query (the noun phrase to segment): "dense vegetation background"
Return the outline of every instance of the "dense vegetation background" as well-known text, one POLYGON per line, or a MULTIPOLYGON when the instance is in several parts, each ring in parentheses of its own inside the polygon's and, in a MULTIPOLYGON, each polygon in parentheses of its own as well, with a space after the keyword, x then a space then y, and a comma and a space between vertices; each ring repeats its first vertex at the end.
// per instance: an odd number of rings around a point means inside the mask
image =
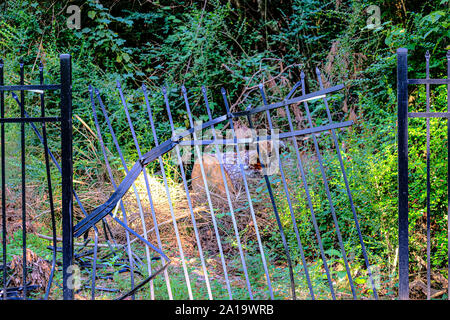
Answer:
MULTIPOLYGON (((57 81, 59 53, 70 53, 73 57, 74 144, 76 188, 95 185, 105 174, 98 145, 92 143, 86 133, 87 127, 94 128, 89 101, 88 84, 94 85, 103 93, 112 113, 119 102, 115 86, 118 79, 127 87, 130 101, 141 101, 142 97, 133 93, 143 82, 150 88, 159 137, 170 137, 160 92, 161 85, 173 86, 172 100, 182 102, 178 86, 183 84, 195 93, 203 83, 209 89, 215 116, 224 114, 219 88, 227 88, 234 111, 254 102, 252 95, 256 85, 262 82, 269 86, 272 97, 282 97, 300 78, 300 70, 304 70, 308 78, 315 78, 315 67, 320 67, 330 84, 345 84, 341 110, 333 110, 336 119, 357 121, 351 132, 345 136, 345 154, 349 162, 350 180, 372 262, 395 277, 397 192, 396 117, 396 49, 402 47, 409 48, 410 78, 424 77, 424 56, 427 49, 431 54, 431 77, 443 78, 446 74, 449 27, 449 1, 325 0, 268 0, 142 1, 115 0, 111 1, 3 1, 0 5, 0 56, 5 61, 6 83, 17 83, 18 60, 22 58, 26 65, 27 81, 36 82, 38 62, 43 61, 47 82, 57 81), (68 29, 66 7, 74 3, 81 7, 81 29, 68 29), (379 6, 381 26, 373 29, 367 27, 371 14, 366 11, 370 5, 379 6)), ((437 271, 446 265, 447 241, 446 122, 432 120, 432 166, 433 195, 432 200, 432 262, 437 271)), ((424 267, 418 258, 425 260, 425 174, 425 122, 416 121, 411 133, 411 229, 413 236, 411 242, 413 270, 420 273, 424 267)), ((432 93, 433 108, 437 111, 446 110, 446 86, 435 86, 432 93)), ((122 132, 119 138, 128 159, 136 159, 130 133, 122 132)), ((412 106, 423 111, 425 98, 424 87, 410 91, 412 106)), ((141 140, 151 146, 150 131, 144 121, 135 124, 141 140)), ((183 108, 174 108, 176 125, 184 128, 187 118, 183 108)), ((118 133, 125 125, 125 118, 117 116, 113 124, 118 133)), ((205 114, 202 103, 192 103, 194 115, 205 114)), ((38 180, 46 172, 40 171, 30 178, 38 180)), ((56 135, 52 143, 57 151, 58 141, 56 135)), ((344 233, 351 234, 354 230, 344 228, 344 233)), ((11 128, 10 137, 19 136, 11 128)), ((43 155, 29 155, 39 159, 43 155)))

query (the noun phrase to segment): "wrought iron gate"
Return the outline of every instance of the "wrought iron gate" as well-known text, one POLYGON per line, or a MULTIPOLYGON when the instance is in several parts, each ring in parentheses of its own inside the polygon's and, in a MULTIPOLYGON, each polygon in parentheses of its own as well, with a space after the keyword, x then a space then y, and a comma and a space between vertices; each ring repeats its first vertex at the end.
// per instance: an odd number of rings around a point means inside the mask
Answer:
MULTIPOLYGON (((140 92, 143 103, 131 110, 121 86, 117 82, 117 90, 134 144, 138 159, 132 167, 128 168, 117 135, 111 124, 117 114, 110 115, 98 89, 90 87, 89 91, 97 134, 110 180, 115 190, 108 200, 75 225, 74 237, 88 236, 91 229, 108 216, 124 231, 125 240, 119 247, 126 251, 131 288, 116 298, 122 299, 132 297, 148 283, 151 300, 160 298, 162 292, 158 288, 165 287, 164 296, 169 299, 180 298, 197 299, 234 298, 236 290, 241 290, 247 299, 280 297, 279 291, 290 288, 290 296, 296 300, 299 289, 304 289, 309 295, 300 297, 313 299, 324 297, 312 279, 311 270, 305 256, 306 246, 301 240, 298 222, 299 199, 292 191, 292 177, 287 177, 287 170, 294 168, 298 182, 304 190, 304 203, 309 209, 315 244, 321 260, 319 271, 326 284, 326 298, 342 298, 336 294, 336 284, 330 269, 330 257, 324 248, 322 237, 324 231, 335 232, 337 251, 342 260, 352 300, 358 298, 348 255, 339 225, 340 211, 336 207, 323 153, 320 149, 321 133, 328 132, 338 162, 339 174, 344 182, 346 195, 368 276, 368 286, 374 298, 378 297, 349 184, 338 139, 339 131, 352 125, 352 121, 333 122, 328 97, 344 88, 342 84, 324 89, 321 73, 317 68, 318 91, 307 93, 305 75, 301 72, 301 79, 282 102, 269 103, 262 84, 259 88, 263 104, 258 107, 236 112, 231 112, 226 90, 221 91, 227 114, 214 118, 211 110, 206 87, 200 88, 207 117, 205 123, 195 124, 191 110, 189 93, 185 87, 180 88, 184 100, 189 126, 186 130, 176 130, 169 101, 170 91, 163 87, 161 92, 172 138, 160 144, 147 88, 143 85, 140 92), (274 267, 269 263, 257 216, 262 214, 255 208, 257 200, 249 178, 248 154, 242 151, 256 148, 256 163, 264 185, 256 193, 266 195, 275 218, 289 279, 275 288, 269 269, 274 267), (315 216, 320 209, 313 200, 315 190, 308 178, 305 161, 300 153, 299 139, 303 137, 312 142, 312 151, 328 202, 326 206, 332 225, 320 226, 315 216), (171 184, 167 176, 167 163, 163 156, 175 159, 189 214, 183 218, 191 218, 188 227, 193 235, 195 252, 186 252, 177 215, 177 203, 170 188, 171 184), (158 206, 155 202, 155 187, 146 169, 154 161, 170 216, 168 221, 158 221, 158 206), (199 225, 199 214, 194 202, 193 188, 195 182, 203 198, 202 221, 207 220, 208 236, 217 250, 216 260, 206 257, 204 236, 199 225), (132 118, 144 119, 140 112, 145 112, 153 138, 153 149, 143 154, 132 118), (251 136, 242 138, 235 127, 238 119, 246 120, 250 129, 256 128, 254 118, 263 113, 268 134, 258 135, 251 129, 251 136), (274 152, 275 166, 264 159, 263 142, 272 147, 282 140, 292 143, 293 157, 287 160, 277 148, 267 147, 274 152), (126 176, 120 184, 116 183, 111 167, 111 155, 104 142, 106 135, 112 142, 126 176), (259 262, 251 261, 252 265, 257 264, 264 274, 265 290, 255 290, 256 283, 249 271, 249 251, 257 252, 259 262), (183 162, 184 149, 189 146, 194 148, 197 166, 197 182, 193 181, 192 167, 187 168, 183 162), (220 177, 222 189, 222 208, 215 206, 216 189, 211 187, 210 174, 215 172, 220 177), (206 167, 201 147, 211 146, 218 163, 211 172, 206 167), (296 128, 290 114, 302 105, 308 124, 302 128, 296 128), (271 111, 282 110, 288 125, 288 131, 282 131, 273 120, 271 111), (254 227, 255 241, 251 247, 241 239, 242 229, 254 227), (236 207, 233 191, 236 179, 244 196, 244 206, 236 207), (225 159, 231 153, 234 157, 236 178, 230 179, 225 159), (166 244, 160 229, 164 226, 172 225, 171 238, 177 240, 170 245, 166 244), (131 187, 137 213, 132 215, 124 198, 131 187), (183 281, 183 295, 174 295, 171 277, 178 276, 178 281, 183 281), (296 239, 289 242, 283 222, 290 218, 296 239), (321 108, 327 117, 314 126, 313 113, 321 108), (220 228, 225 215, 231 221, 226 234, 220 228), (230 134, 224 139, 217 128, 226 124, 230 134), (224 249, 231 244, 235 248, 233 262, 224 249), (210 134, 208 140, 197 137, 207 128, 210 134), (199 268, 193 271, 190 264, 196 259, 199 268), (246 226, 239 222, 244 214, 248 218, 246 226), (272 169, 277 171, 278 187, 274 181, 272 169), (157 274, 162 274, 164 280, 157 285, 157 274), (279 194, 287 204, 280 208, 279 194), (201 289, 192 281, 201 279, 201 289), (316 108, 311 112, 310 104, 316 103, 316 108), (293 97, 299 87, 302 94, 293 97), (229 152, 224 152, 222 147, 228 147, 229 152), (136 285, 136 276, 142 280, 136 285), (212 268, 219 271, 211 274, 212 268), (227 212, 218 214, 223 209, 227 212)), ((105 260, 94 255, 90 266, 92 277, 91 294, 94 299, 97 290, 109 290, 106 288, 96 288, 98 259, 103 266, 105 260)))
MULTIPOLYGON (((408 74, 407 49, 402 48, 397 50, 398 123, 398 183, 399 201, 398 205, 399 255, 399 299, 409 299, 409 278, 410 274, 409 263, 409 239, 408 235, 409 221, 409 213, 408 188, 409 184, 408 157, 408 119, 413 118, 417 118, 426 119, 426 215, 427 245, 427 299, 431 298, 431 225, 432 218, 431 213, 431 199, 430 150, 430 118, 440 118, 447 119, 447 126, 448 138, 450 135, 450 101, 449 97, 450 73, 450 52, 447 53, 447 79, 430 79, 430 55, 428 51, 425 56, 426 68, 426 79, 412 79, 408 78, 408 74), (425 112, 410 112, 408 108, 409 97, 408 90, 409 85, 426 85, 426 108, 425 112), (433 112, 431 109, 430 96, 430 85, 447 85, 447 108, 446 112, 433 112)), ((448 205, 447 208, 447 221, 450 211, 450 192, 447 192, 448 205)), ((450 144, 448 147, 448 163, 450 168, 450 144)), ((450 222, 448 222, 448 234, 450 237, 450 222)), ((448 174, 447 181, 450 186, 450 175, 448 174)), ((447 249, 447 258, 450 251, 449 246, 447 249)), ((450 246, 450 240, 447 244, 450 246)), ((447 267, 450 268, 450 262, 447 267)), ((450 300, 450 294, 448 296, 450 300)))
POLYGON ((52 226, 52 245, 53 256, 50 275, 44 298, 48 298, 55 274, 57 265, 57 232, 56 228, 49 155, 56 164, 56 158, 50 153, 47 141, 46 123, 60 123, 61 154, 60 152, 61 167, 57 166, 61 172, 62 228, 62 246, 63 258, 62 262, 63 286, 63 295, 65 299, 72 299, 73 295, 69 285, 73 263, 72 200, 72 110, 71 95, 72 91, 71 66, 71 56, 63 53, 60 57, 60 84, 44 84, 44 67, 41 62, 39 66, 39 84, 25 84, 24 63, 20 61, 19 85, 5 85, 4 80, 5 63, 0 59, 0 105, 1 165, 2 231, 2 260, 0 264, 2 277, 1 281, 0 296, 4 299, 28 299, 30 292, 36 288, 27 281, 29 265, 27 247, 27 212, 26 193, 27 189, 26 178, 26 140, 25 129, 26 125, 30 125, 42 144, 44 152, 49 204, 52 226), (20 124, 21 208, 22 249, 21 268, 22 286, 11 285, 11 263, 7 248, 8 226, 7 197, 6 188, 7 184, 6 173, 9 169, 5 160, 5 149, 6 145, 5 132, 5 125, 20 124), (56 90, 60 92, 60 116, 46 116, 45 93, 56 90), (26 94, 37 94, 39 98, 36 103, 40 106, 40 114, 36 116, 29 115, 26 110, 26 94), (5 117, 5 95, 10 91, 15 103, 8 109, 13 113, 19 113, 19 117, 5 117), (36 127, 35 123, 41 123, 41 131, 36 127), (19 91, 19 96, 15 93, 19 91))

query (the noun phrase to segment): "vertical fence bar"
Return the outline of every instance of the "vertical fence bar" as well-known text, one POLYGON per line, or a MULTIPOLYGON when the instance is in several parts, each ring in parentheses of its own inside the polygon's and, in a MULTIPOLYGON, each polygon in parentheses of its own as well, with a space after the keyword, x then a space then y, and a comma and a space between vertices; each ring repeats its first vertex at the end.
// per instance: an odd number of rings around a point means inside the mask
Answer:
MULTIPOLYGON (((108 127, 110 133, 122 163, 122 165, 127 175, 129 171, 116 137, 115 133, 111 125, 111 123, 105 107, 100 96, 100 92, 96 89, 95 90, 96 96, 108 127)), ((139 194, 137 189, 135 183, 132 184, 133 189, 138 205, 139 212, 144 233, 143 235, 144 239, 148 240, 143 210, 139 194)), ((100 141, 103 141, 103 139, 97 121, 95 105, 94 100, 92 100, 92 106, 94 118, 96 124, 98 136, 100 141)), ((152 274, 151 262, 150 251, 147 245, 145 250, 147 261, 147 268, 149 275, 152 274)), ((151 299, 154 300, 154 290, 153 281, 150 281, 150 287, 151 299)), ((126 223, 126 213, 124 208, 123 211, 123 216, 126 223)), ((108 169, 110 168, 105 152, 105 160, 108 164, 108 169)), ((131 252, 130 242, 128 241, 129 252, 131 252)), ((111 174, 111 180, 115 186, 114 180, 111 174)), ((103 151, 104 147, 103 142, 101 144, 103 151)), ((131 286, 134 288, 134 285, 131 286)), ((127 235, 129 234, 127 231, 127 235)))
POLYGON ((408 226, 408 87, 407 64, 407 49, 401 48, 397 50, 397 86, 398 108, 398 119, 397 117, 398 127, 398 234, 399 256, 399 299, 404 300, 409 299, 409 259, 408 226))
MULTIPOLYGON (((175 213, 173 208, 172 201, 166 175, 162 157, 161 154, 158 158, 159 163, 161 175, 162 175, 166 193, 168 200, 169 208, 172 218, 173 225, 179 248, 180 256, 187 286, 189 298, 191 301, 193 298, 190 280, 183 249, 182 244, 177 225, 175 213)), ((156 136, 154 134, 154 142, 157 147, 159 144, 156 136)), ((168 103, 167 96, 165 96, 165 100, 166 104, 168 103)))
MULTIPOLYGON (((6 264, 7 262, 7 256, 6 239, 7 235, 6 224, 6 193, 5 186, 6 188, 5 169, 5 136, 4 123, 1 123, 0 129, 1 149, 1 184, 2 192, 1 190, 2 198, 2 233, 3 273, 3 299, 6 300, 7 294, 6 290, 7 268, 6 264)), ((4 91, 0 91, 0 117, 4 119, 4 91)), ((4 66, 3 61, 4 60, 0 59, 0 85, 4 85, 4 66)))
MULTIPOLYGON (((290 250, 284 232, 282 224, 278 210, 269 178, 264 164, 261 160, 261 166, 266 186, 271 202, 272 208, 273 208, 279 231, 288 264, 289 273, 291 290, 292 299, 296 300, 295 284, 295 280, 292 261, 290 254, 290 250)), ((249 128, 253 130, 253 123, 250 115, 247 118, 249 124, 249 128)), ((259 137, 256 137, 256 145, 258 157, 260 153, 258 143, 259 145, 259 137)), ((227 107, 228 105, 226 98, 225 92, 226 91, 222 90, 222 94, 224 98, 225 104, 227 107)), ((234 136, 233 138, 235 142, 238 138, 234 136)), ((232 120, 229 120, 230 125, 232 124, 232 120)))
MULTIPOLYGON (((447 139, 448 157, 447 162, 448 160, 447 169, 447 201, 448 207, 447 206, 448 239, 448 280, 450 276, 450 189, 450 132, 450 118, 447 118, 447 139)), ((450 79, 450 50, 446 54, 447 60, 447 79, 450 79)), ((447 84, 447 112, 450 112, 450 84, 447 84)), ((450 285, 448 285, 448 289, 447 296, 448 300, 450 300, 450 285)))
MULTIPOLYGON (((427 187, 426 204, 427 215, 426 219, 427 235, 427 300, 430 300, 431 296, 431 238, 430 226, 431 222, 431 211, 430 198, 431 192, 430 169, 430 118, 426 117, 426 183, 427 187)), ((430 84, 426 84, 426 112, 430 112, 430 84)), ((426 61, 426 79, 429 79, 429 65, 430 55, 428 50, 425 55, 426 61)))
MULTIPOLYGON (((56 251, 57 253, 56 225, 54 208, 53 195, 51 176, 49 157, 47 150, 48 148, 46 126, 45 122, 42 122, 42 131, 44 152, 47 180, 48 193, 51 218, 52 234, 53 232, 52 239, 53 249, 51 274, 50 274, 47 286, 45 295, 45 299, 48 299, 53 279, 56 266, 56 251)), ((40 95, 41 117, 45 117, 45 96, 44 91, 40 95)), ((43 85, 44 81, 43 65, 42 62, 39 65, 39 72, 40 84, 43 85)))
MULTIPOLYGON (((287 260, 288 264, 291 289, 292 299, 296 301, 295 280, 293 269, 293 266, 289 248, 280 218, 271 186, 270 181, 263 162, 261 162, 262 169, 264 173, 264 177, 267 188, 276 219, 277 223, 287 260)), ((229 115, 228 122, 232 131, 233 135, 233 140, 236 145, 237 143, 237 138, 235 134, 233 122, 225 88, 221 88, 222 97, 223 99, 227 114, 229 115)), ((248 117, 249 125, 252 126, 251 121, 251 117, 248 117)), ((259 139, 257 139, 257 149, 258 147, 259 139)))
MULTIPOLYGON (((26 181, 25 150, 26 152, 25 143, 25 123, 21 121, 21 178, 22 200, 21 206, 22 216, 22 249, 23 254, 22 258, 23 266, 23 275, 22 273, 23 281, 23 297, 25 301, 27 298, 27 258, 26 249, 27 245, 26 224, 26 181)), ((20 115, 22 119, 25 117, 25 112, 24 107, 25 99, 24 90, 20 90, 20 115)), ((24 85, 24 65, 23 60, 20 60, 20 85, 24 85)))
MULTIPOLYGON (((161 173, 163 180, 169 206, 169 210, 171 214, 172 220, 173 225, 178 247, 182 266, 183 270, 189 298, 191 300, 193 300, 193 297, 190 279, 183 248, 179 232, 175 214, 173 207, 172 201, 165 171, 162 157, 161 154, 158 158, 161 173)), ((119 90, 124 108, 126 114, 130 129, 132 133, 138 153, 139 157, 141 158, 141 153, 130 115, 124 98, 120 86, 119 90)), ((146 183, 148 178, 146 170, 144 167, 143 172, 146 183)), ((155 140, 155 146, 159 143, 155 140)), ((168 101, 165 102, 168 103, 168 101)))
POLYGON ((60 93, 61 99, 61 146, 62 188, 62 232, 63 264, 63 300, 69 300, 73 299, 73 288, 70 282, 72 274, 73 254, 73 199, 72 195, 73 189, 72 145, 72 123, 71 70, 71 56, 67 54, 60 55, 61 89, 60 93))

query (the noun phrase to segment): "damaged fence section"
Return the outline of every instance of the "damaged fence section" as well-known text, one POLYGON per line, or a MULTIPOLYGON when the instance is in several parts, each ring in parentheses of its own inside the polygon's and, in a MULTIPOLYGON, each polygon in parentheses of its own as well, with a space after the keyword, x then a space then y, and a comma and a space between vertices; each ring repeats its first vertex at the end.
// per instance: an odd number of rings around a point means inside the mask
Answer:
MULTIPOLYGON (((316 70, 318 91, 307 92, 305 75, 301 72, 301 79, 283 100, 270 103, 263 86, 259 86, 261 106, 236 112, 231 111, 226 90, 221 90, 222 102, 227 114, 219 116, 213 115, 206 87, 200 88, 201 104, 204 108, 202 122, 196 122, 191 109, 192 96, 183 85, 180 90, 189 127, 182 130, 175 128, 172 105, 169 98, 172 91, 163 87, 161 92, 167 124, 172 137, 163 142, 156 129, 154 109, 146 86, 142 86, 140 92, 142 104, 131 106, 121 85, 117 82, 117 92, 122 110, 112 112, 99 89, 90 87, 89 92, 96 132, 110 181, 115 190, 109 199, 91 212, 74 226, 74 237, 89 239, 93 234, 98 245, 97 227, 109 222, 113 230, 111 236, 120 238, 113 251, 127 267, 126 272, 114 278, 115 287, 107 290, 115 293, 114 298, 185 299, 318 299, 360 298, 351 263, 356 258, 347 252, 346 243, 339 226, 343 222, 339 209, 343 205, 335 203, 334 194, 339 191, 346 196, 346 206, 352 211, 350 220, 357 235, 358 254, 366 269, 368 293, 373 298, 377 298, 377 292, 351 192, 338 138, 339 132, 352 125, 352 121, 333 122, 329 97, 343 88, 343 84, 324 88, 321 72, 316 70), (118 112, 123 112, 133 141, 137 159, 125 159, 119 136, 112 124, 118 112), (148 130, 152 132, 151 151, 144 152, 135 129, 135 120, 146 118, 148 130), (335 159, 337 172, 331 174, 341 180, 343 188, 338 191, 332 182, 326 160, 335 159), (337 256, 345 284, 337 286, 335 267, 337 256), (120 164, 125 176, 120 182, 114 174, 113 161, 120 164), (297 114, 300 108, 307 125, 300 127, 291 114, 297 114), (334 242, 325 244, 322 238, 325 232, 333 235, 334 242), (321 191, 328 203, 318 206, 316 198, 321 191), (274 112, 282 114, 286 125, 280 126, 278 117, 274 120, 274 112), (319 108, 325 117, 317 122, 313 116, 319 108), (308 144, 310 156, 305 156, 299 144, 308 144), (299 216, 299 206, 307 207, 310 214, 299 216), (310 237, 305 240, 305 224, 312 227, 310 237), (325 150, 320 139, 326 139, 332 145, 325 150), (330 217, 321 222, 316 217, 317 213, 330 217), (308 175, 313 171, 320 180, 312 180, 308 175), (105 145, 106 137, 112 144, 105 145), (136 163, 129 167, 129 160, 136 163), (310 257, 317 257, 313 263, 310 257)), ((108 283, 105 279, 106 266, 104 262, 111 254, 99 258, 96 252, 101 249, 97 244, 89 255, 89 263, 82 266, 89 268, 91 297, 95 298, 108 283)))
POLYGON ((240 111, 231 110, 230 98, 223 88, 219 95, 221 101, 213 101, 206 87, 191 91, 183 86, 177 91, 164 87, 158 92, 151 92, 144 84, 137 92, 139 99, 131 99, 118 82, 115 97, 107 97, 95 87, 89 87, 89 98, 95 130, 91 130, 101 154, 109 185, 113 190, 109 199, 91 211, 73 189, 72 144, 71 62, 69 55, 61 55, 60 84, 45 84, 43 64, 39 64, 39 84, 25 84, 25 65, 20 63, 19 85, 5 85, 4 80, 5 64, 0 60, 1 224, 0 295, 2 299, 84 299, 341 299, 378 298, 376 279, 370 264, 351 191, 338 135, 351 128, 353 121, 333 121, 333 106, 339 100, 334 98, 344 85, 329 86, 317 68, 317 81, 307 84, 304 73, 284 99, 278 100, 267 94, 263 85, 257 86, 259 105, 240 111), (29 248, 31 220, 27 179, 30 170, 26 157, 30 138, 34 149, 42 153, 45 184, 42 206, 52 233, 39 236, 50 241, 51 258, 44 258, 29 248), (12 138, 5 136, 5 127, 18 125, 18 178, 12 182, 8 150, 12 138), (55 127, 60 139, 60 149, 49 143, 49 129, 54 137, 55 127), (173 117, 185 114, 186 129, 177 127, 173 117), (215 116, 213 104, 222 106, 225 114, 215 116), (136 122, 146 125, 145 142, 136 122), (20 196, 20 200, 11 200, 10 187, 20 196), (73 204, 80 208, 81 216, 73 217, 73 204), (343 224, 352 230, 351 235, 340 230, 343 224), (161 132, 161 119, 165 119, 165 132, 161 132), (359 280, 362 275, 367 280, 362 286, 359 280), (19 237, 21 253, 16 252, 19 237), (55 115, 55 101, 60 104, 55 115), (21 210, 10 211, 11 205, 21 210), (60 195, 61 208, 56 200, 60 195), (195 115, 193 110, 204 110, 195 115), (308 87, 318 88, 309 92, 308 87))

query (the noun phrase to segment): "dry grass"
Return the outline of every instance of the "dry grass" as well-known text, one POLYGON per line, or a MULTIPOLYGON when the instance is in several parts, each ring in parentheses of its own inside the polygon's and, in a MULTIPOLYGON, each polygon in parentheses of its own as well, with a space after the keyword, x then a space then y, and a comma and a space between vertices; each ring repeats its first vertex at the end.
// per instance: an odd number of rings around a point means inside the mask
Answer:
MULTIPOLYGON (((26 262, 27 270, 31 269, 31 273, 27 274, 27 282, 30 285, 38 285, 43 292, 47 285, 50 276, 51 270, 51 265, 46 261, 40 257, 34 252, 30 249, 26 249, 26 262)), ((13 273, 11 277, 11 281, 13 285, 17 287, 22 286, 23 282, 23 257, 20 255, 14 255, 11 262, 11 269, 13 273)))
MULTIPOLYGON (((39 191, 38 186, 34 185, 27 185, 26 194, 26 233, 34 233, 38 230, 45 224, 46 220, 41 219, 45 213, 50 212, 48 208, 48 197, 46 194, 42 196, 39 191)), ((7 234, 13 237, 15 232, 23 229, 22 210, 22 199, 21 192, 6 186, 5 190, 6 194, 6 228, 7 234)), ((0 230, 2 227, 2 221, 0 221, 0 230)), ((7 237, 7 244, 11 240, 7 237)), ((0 202, 0 212, 2 205, 0 202)))
MULTIPOLYGON (((211 202, 219 228, 219 234, 223 243, 225 243, 223 247, 225 254, 236 255, 238 248, 231 243, 235 243, 236 235, 232 221, 230 205, 226 194, 214 192, 210 192, 211 198, 211 202)), ((248 203, 248 199, 243 184, 237 187, 235 192, 230 192, 230 200, 234 215, 237 223, 240 240, 244 245, 251 241, 256 241, 256 231, 254 225, 254 221, 252 217, 248 203)), ((199 187, 193 194, 193 200, 196 207, 201 207, 206 208, 200 212, 201 221, 200 232, 202 240, 202 244, 206 249, 215 254, 219 253, 211 216, 205 190, 199 187)), ((252 201, 257 223, 259 227, 272 225, 274 222, 270 220, 266 201, 256 202, 252 201)), ((254 191, 261 177, 255 178, 247 178, 252 200, 262 197, 254 191)))

